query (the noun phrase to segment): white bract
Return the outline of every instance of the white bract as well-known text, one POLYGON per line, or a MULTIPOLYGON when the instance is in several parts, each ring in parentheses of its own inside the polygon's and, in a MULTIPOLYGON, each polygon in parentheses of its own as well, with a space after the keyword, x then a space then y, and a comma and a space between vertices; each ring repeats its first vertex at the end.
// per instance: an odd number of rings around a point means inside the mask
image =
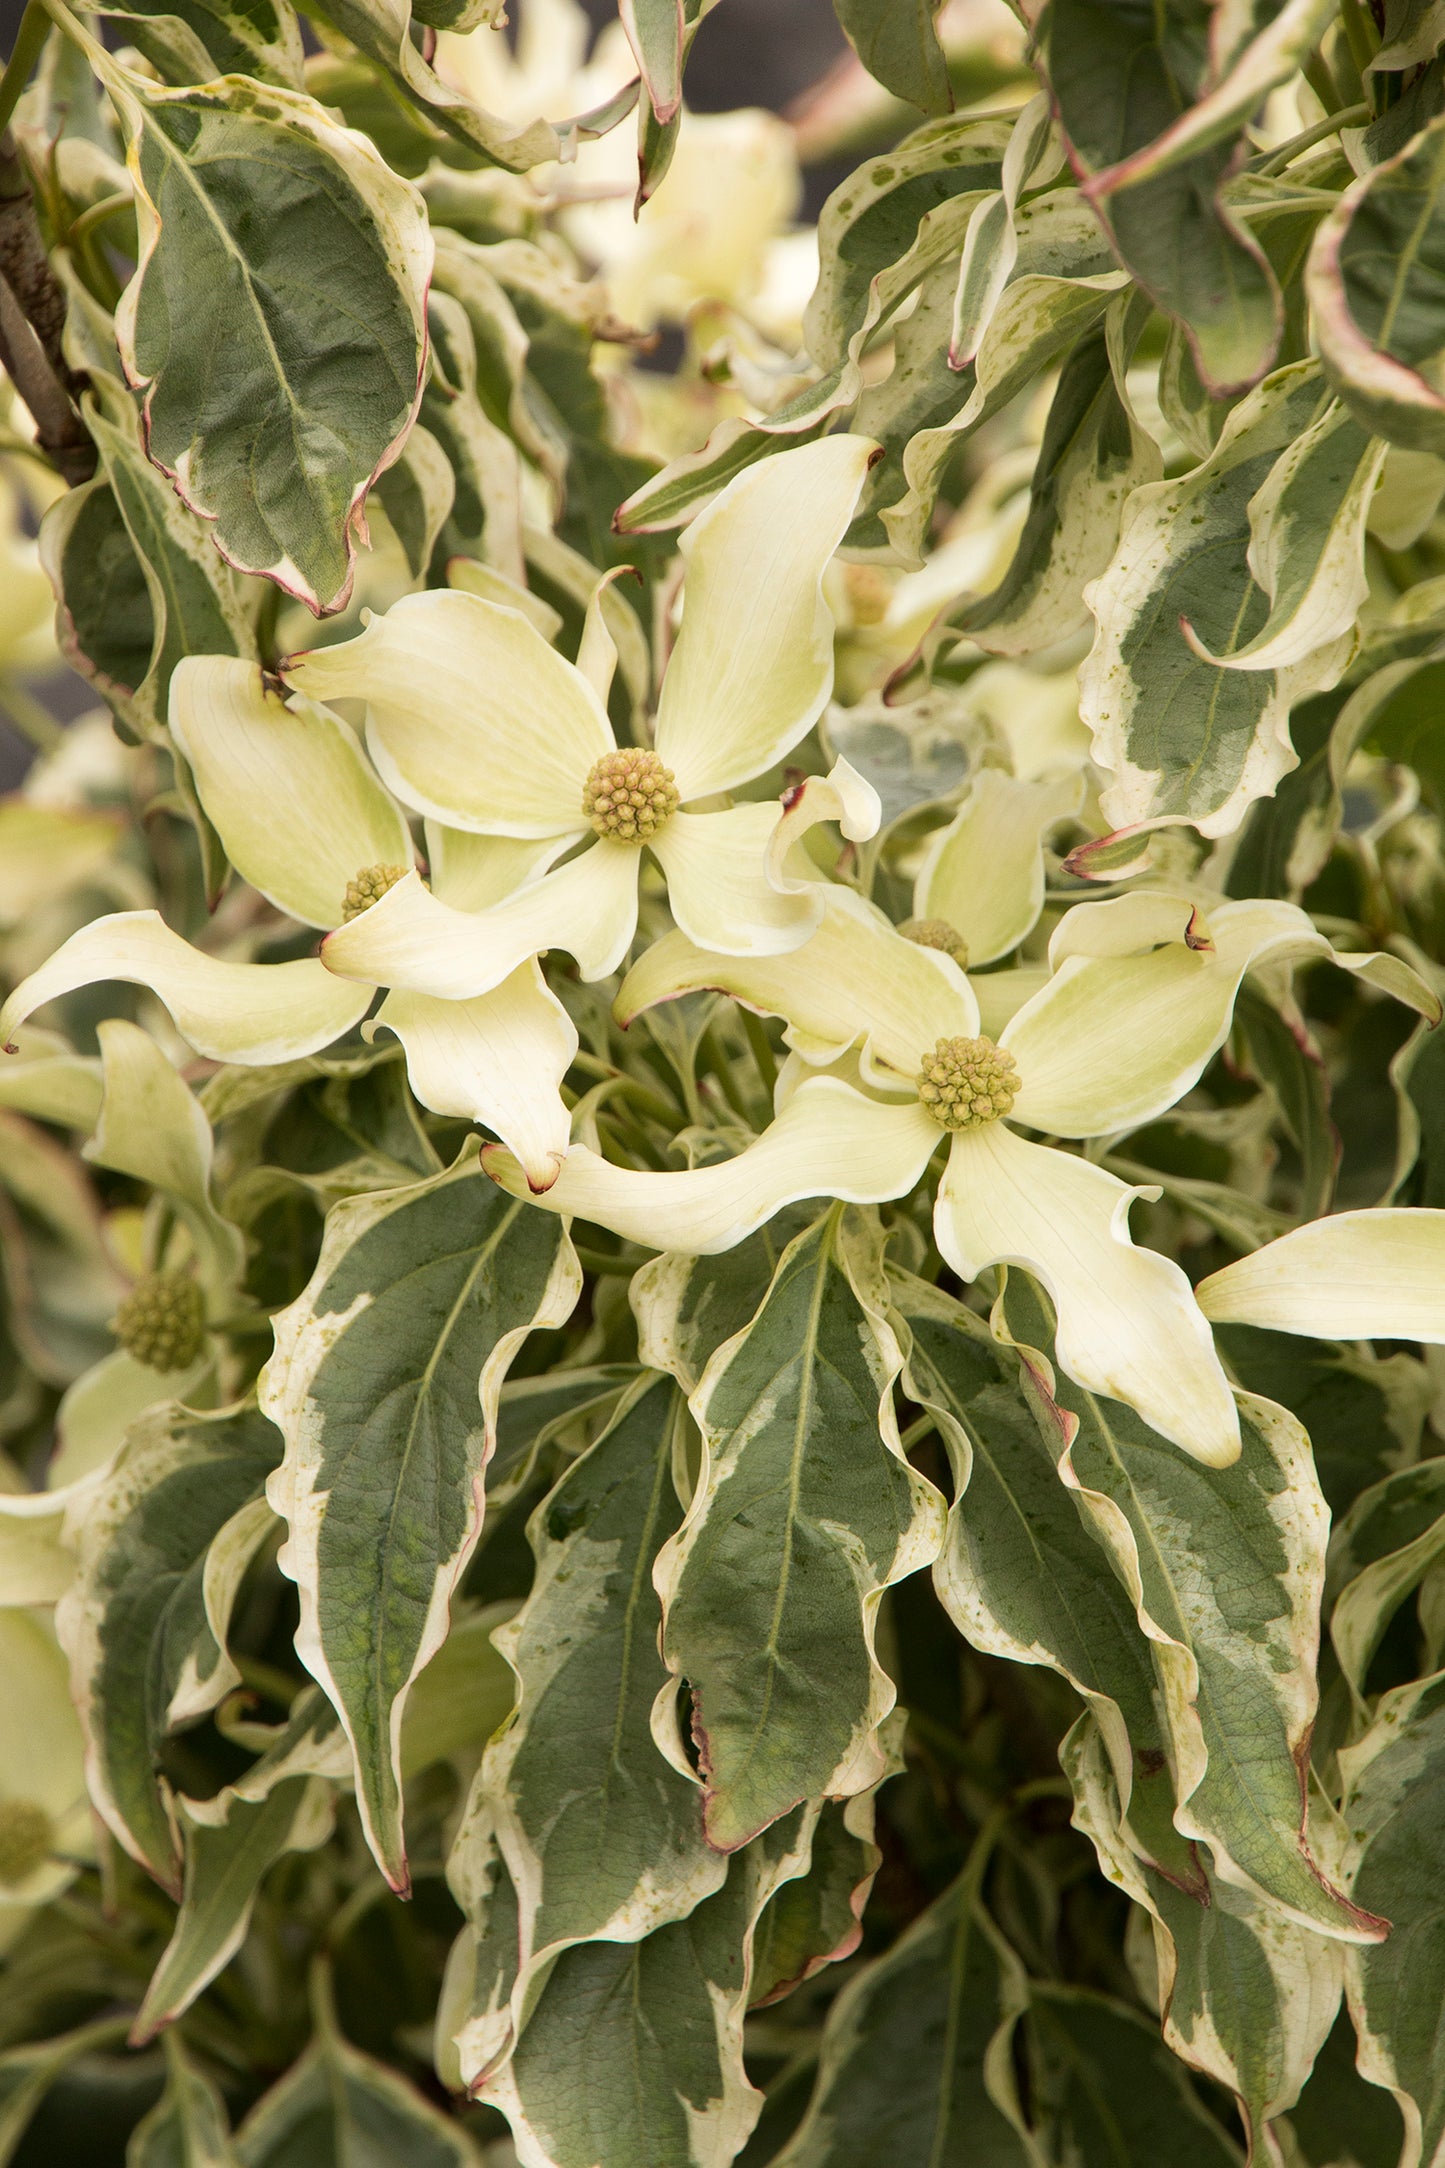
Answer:
POLYGON ((85 1785, 83 1740, 70 1697, 68 1668, 45 1613, 9 1608, 0 1612, 0 1733, 11 1747, 0 1770, 0 1951, 23 1930, 33 1909, 51 1902, 75 1876, 78 1857, 94 1857, 93 1824, 85 1785))
MULTIPOLYGON (((868 904, 835 887, 814 940, 787 956, 734 962, 703 954, 678 933, 663 938, 628 975, 617 1004, 623 1017, 700 987, 723 988, 754 1009, 784 1016, 796 1061, 784 1079, 777 1121, 736 1159, 688 1172, 627 1171, 576 1145, 544 1203, 654 1247, 706 1253, 731 1247, 788 1202, 814 1193, 870 1202, 904 1196, 922 1179, 946 1132, 950 1142, 934 1215, 934 1236, 947 1263, 966 1280, 993 1264, 1018 1264, 1038 1274, 1058 1309, 1058 1361, 1081 1386, 1127 1401, 1156 1429, 1204 1462, 1225 1465, 1239 1452, 1238 1417, 1204 1317, 1179 1266, 1132 1243, 1127 1218, 1134 1198, 1159 1193, 1125 1184, 1089 1159, 1021 1137, 1006 1119, 1052 1138, 1080 1140, 1124 1132, 1156 1118, 1188 1091, 1227 1036, 1238 986, 1251 966, 1326 955, 1431 1014, 1434 999, 1408 968, 1388 956, 1337 956, 1298 908, 1271 902, 1221 904, 1206 923, 1188 899, 1146 891, 1069 911, 1054 935, 1046 984, 1019 972, 1021 1005, 1011 1005, 1008 972, 972 985, 945 952, 900 938, 868 904), (837 1064, 854 1052, 861 1085, 805 1071, 837 1064)), ((522 1173, 503 1149, 484 1155, 496 1180, 516 1188, 522 1173)))
POLYGON ((685 620, 662 687, 655 748, 618 749, 604 707, 614 653, 595 609, 584 634, 581 668, 560 657, 520 612, 463 592, 434 591, 406 598, 352 641, 295 659, 284 673, 297 694, 289 705, 253 665, 234 658, 186 657, 172 679, 170 726, 232 865, 283 912, 326 933, 319 958, 262 965, 222 961, 184 942, 152 911, 121 913, 87 924, 14 991, 0 1015, 0 1040, 46 1001, 96 979, 134 980, 153 990, 196 1051, 227 1063, 270 1064, 313 1053, 362 1021, 378 986, 391 989, 369 1028, 392 1030, 404 1046, 413 1090, 433 1111, 483 1122, 508 1141, 538 1189, 552 1179, 569 1134, 559 1086, 577 1049, 576 1031, 535 960, 547 948, 568 949, 589 979, 617 968, 635 937, 642 842, 664 867, 675 917, 702 945, 763 953, 806 941, 821 910, 817 883, 784 865, 804 827, 834 817, 851 837, 872 833, 878 801, 844 763, 792 797, 697 813, 675 810, 680 799, 708 799, 773 767, 814 724, 831 690, 832 621, 821 593, 822 574, 850 519, 873 449, 866 440, 834 437, 742 474, 690 530, 685 620), (348 727, 311 696, 367 698, 369 765, 348 727), (433 886, 422 885, 404 811, 426 814, 433 886), (592 827, 595 838, 557 871, 542 872, 592 827))

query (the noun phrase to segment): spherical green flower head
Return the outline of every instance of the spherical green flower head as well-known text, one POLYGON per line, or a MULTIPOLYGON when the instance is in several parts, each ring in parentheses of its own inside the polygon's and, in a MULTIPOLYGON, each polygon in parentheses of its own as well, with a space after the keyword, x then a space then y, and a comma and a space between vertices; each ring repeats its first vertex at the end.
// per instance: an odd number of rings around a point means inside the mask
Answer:
POLYGON ((599 757, 590 770, 583 788, 582 811, 599 837, 639 845, 649 842, 677 810, 680 800, 675 778, 656 753, 648 749, 620 748, 599 757))
POLYGON ((918 1086, 921 1103, 942 1128, 951 1132, 982 1126, 1010 1112, 1020 1085, 1019 1073, 1011 1055, 986 1036, 941 1038, 919 1071, 918 1086))
POLYGON ((968 951, 964 938, 947 919, 933 917, 907 919, 899 925, 898 932, 917 945, 933 949, 948 955, 963 969, 967 969, 968 951))
POLYGON ((46 1861, 55 1846, 55 1825, 49 1812, 38 1802, 24 1798, 0 1799, 0 1887, 15 1887, 24 1882, 46 1861))
POLYGON ((361 869, 346 886, 342 906, 343 922, 348 923, 367 910, 403 878, 408 869, 405 865, 378 863, 361 869))
POLYGON ((183 1271, 161 1271, 143 1280, 121 1304, 111 1325, 119 1345, 137 1361, 162 1373, 188 1368, 200 1355, 206 1334, 203 1290, 183 1271))

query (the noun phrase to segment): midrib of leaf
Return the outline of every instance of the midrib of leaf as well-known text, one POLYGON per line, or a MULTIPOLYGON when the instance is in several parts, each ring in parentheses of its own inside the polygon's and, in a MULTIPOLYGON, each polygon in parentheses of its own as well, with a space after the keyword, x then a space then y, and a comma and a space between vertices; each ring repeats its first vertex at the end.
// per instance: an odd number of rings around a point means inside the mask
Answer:
POLYGON ((649 1586, 653 1533, 657 1524, 666 1472, 671 1434, 670 1422, 664 1432, 663 1442, 655 1456, 653 1480, 645 1519, 639 1537, 623 1624, 621 1663, 611 1748, 601 1787, 602 1812, 599 1818, 599 1838, 604 1838, 611 1800, 610 1788, 614 1773, 622 1773, 622 1746, 624 1719, 633 1658, 637 1617, 646 1573, 649 1586))
POLYGON ((962 2006, 970 1939, 975 1927, 973 1916, 973 1878, 966 1873, 960 1894, 958 1920, 950 1959, 949 1994, 941 2068, 938 2110, 926 2168, 948 2168, 942 2149, 950 2125, 954 2091, 957 2043, 962 2020, 962 2006))
POLYGON ((761 1705, 748 1748, 738 1767, 737 1782, 750 1770, 768 1721, 780 1653, 780 1629, 788 1592, 808 1427, 814 1403, 812 1355, 817 1344, 824 1289, 831 1264, 837 1215, 835 1209, 834 1221, 821 1242, 809 1306, 806 1335, 798 1357, 800 1380, 799 1407, 795 1422, 789 1474, 788 1505, 777 1592, 765 1650, 767 1669, 761 1705))
POLYGON ((1413 224, 1405 247, 1401 250, 1388 304, 1382 316, 1378 337, 1378 347, 1386 349, 1392 334, 1396 317, 1403 303, 1406 286, 1412 273, 1424 234, 1438 206, 1441 168, 1445 160, 1445 145, 1433 160, 1432 185, 1423 192, 1421 208, 1413 224))
MULTIPOLYGON (((474 1263, 454 1301, 418 1381, 416 1397, 393 1490, 386 1531, 386 1547, 383 1556, 382 1593, 389 1593, 393 1540, 404 1477, 409 1470, 416 1444, 422 1409, 427 1404, 441 1354, 482 1272, 522 1207, 517 1203, 504 1217, 488 1242, 479 1250, 474 1263)), ((372 1688, 379 1709, 385 1703, 381 1666, 383 1626, 387 1614, 385 1601, 377 1603, 371 1634, 372 1688)))

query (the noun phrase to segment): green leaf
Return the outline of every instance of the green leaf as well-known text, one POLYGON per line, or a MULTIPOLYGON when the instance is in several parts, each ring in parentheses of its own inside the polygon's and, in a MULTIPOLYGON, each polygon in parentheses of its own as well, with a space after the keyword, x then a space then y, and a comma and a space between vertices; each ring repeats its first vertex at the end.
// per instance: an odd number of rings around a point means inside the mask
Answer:
MULTIPOLYGON (((874 1840, 876 1790, 844 1801, 824 1801, 813 1834, 809 1871, 783 1884, 770 1899, 759 1920, 754 1939, 750 2005, 755 2008, 781 1999, 825 1966, 851 1956, 861 1940, 863 1914, 882 1855, 874 1840)), ((900 1711, 895 1720, 900 1738, 905 1723, 900 1711)), ((901 1750, 895 1758, 896 1768, 902 1768, 901 1750)))
POLYGON ((866 1791, 882 1773, 877 1732, 895 1697, 872 1646, 877 1601, 883 1587, 930 1562, 942 1534, 942 1500, 902 1457, 891 1400, 902 1357, 884 1315, 886 1296, 869 1227, 834 1210, 789 1244, 753 1323, 718 1350, 690 1401, 704 1439, 703 1463, 687 1517, 658 1560, 655 1579, 664 1604, 663 1654, 669 1670, 690 1687, 709 1842, 732 1851, 804 1798, 866 1791))
POLYGON ((167 2070, 165 2091, 151 2112, 138 2124, 129 2141, 126 2168, 236 2168, 236 2156, 231 2146, 229 2123, 220 2093, 214 2083, 189 2057, 178 2035, 171 2031, 164 2040, 167 2070))
POLYGON ((752 1940, 759 1916, 779 1884, 806 1871, 814 1812, 800 1809, 728 1861, 725 1884, 686 1918, 662 1927, 639 1943, 589 1942, 564 1950, 547 1980, 512 2057, 478 2094, 508 2116, 522 2157, 557 2168, 634 2168, 653 2161, 671 2168, 726 2168, 740 2149, 762 2105, 742 2066, 742 2026, 749 1996, 752 1940))
POLYGON ((1239 2148, 1203 2106, 1153 2024, 1116 1999, 1087 1989, 1034 1983, 1027 2023, 1040 2098, 1037 2112, 1058 2158, 1110 2163, 1112 2168, 1153 2168, 1165 2158, 1176 2168, 1220 2168, 1243 2162, 1239 2148))
POLYGON ((1235 1025, 1246 1066, 1272 1094, 1283 1126, 1299 1153, 1301 1172, 1298 1216, 1311 1220, 1330 1209, 1341 1146, 1330 1116, 1329 1073, 1316 1047, 1255 987, 1245 985, 1236 1000, 1235 1025))
POLYGON ((263 1403, 286 1437, 286 1457, 271 1494, 290 1527, 281 1562, 302 1595, 297 1649, 340 1713, 356 1756, 358 1796, 370 1843, 394 1888, 407 1887, 398 1768, 400 1729, 408 1689, 446 1634, 449 1601, 481 1530, 484 1470, 494 1444, 498 1394, 508 1366, 530 1330, 566 1322, 581 1279, 563 1223, 509 1199, 479 1170, 472 1142, 453 1168, 431 1179, 349 1200, 329 1212, 320 1260, 303 1295, 275 1320, 276 1350, 263 1376, 263 1403))
POLYGON ((685 49, 684 0, 619 0, 618 14, 639 69, 655 121, 662 126, 674 120, 682 101, 682 72, 685 49))
POLYGON ((9 2163, 35 2112, 50 2089, 72 2063, 94 2051, 119 2044, 124 2035, 125 2019, 104 2018, 50 2039, 26 2043, 0 2054, 0 2162, 9 2163))
POLYGON ((92 1800, 124 1847, 167 1887, 178 1890, 180 1859, 170 1787, 157 1768, 158 1749, 173 1726, 206 1712, 239 1680, 223 1645, 227 1618, 245 1564, 272 1522, 262 1499, 263 1484, 281 1455, 279 1434, 260 1411, 245 1406, 204 1416, 167 1403, 140 1418, 104 1479, 86 1499, 75 1532, 77 1579, 57 1609, 56 1626, 71 1666, 72 1687, 87 1742, 87 1778, 92 1800))
POLYGON ((494 1639, 517 1675, 517 1708, 511 1722, 488 1747, 453 1852, 453 1884, 463 1898, 473 1870, 465 1851, 498 1842, 518 1905, 520 1967, 512 1998, 519 2030, 529 1997, 560 1951, 582 1941, 634 1942, 685 1914, 722 1885, 727 1862, 704 1842, 699 1786, 661 1755, 649 1729, 653 1704, 670 1683, 657 1648, 659 1608, 651 1577, 658 1550, 682 1517, 672 1480, 683 1403, 670 1379, 646 1372, 625 1395, 609 1428, 542 1501, 528 1526, 537 1569, 528 1600, 494 1639))
POLYGON ((980 1905, 972 1876, 966 1872, 882 1956, 851 1980, 829 2012, 814 2091, 800 2128, 778 2156, 774 2168, 856 2168, 886 2161, 890 2168, 934 2168, 946 2161, 970 2161, 992 2168, 1031 2168, 1043 2158, 1024 2129, 1012 2068, 1013 2033, 1029 1993, 1022 1967, 980 1905))
POLYGON ((405 2163, 405 2168, 481 2168, 478 2152, 459 2123, 443 2115, 394 2070, 355 2049, 338 2032, 328 1990, 318 1984, 313 1993, 318 2004, 316 2037, 300 2059, 258 2102, 235 2135, 235 2152, 241 2168, 308 2168, 312 2162, 405 2163))
POLYGON ((1433 2162, 1445 2137, 1445 2102, 1438 2017, 1445 1974, 1438 1898, 1445 1869, 1445 1819, 1441 1813, 1441 1787, 1445 1772, 1445 1674, 1438 1673, 1382 1696, 1375 1724, 1357 1746, 1341 1751, 1339 1767, 1346 1786, 1340 1814, 1347 1834, 1344 1866, 1355 1901, 1395 1921, 1395 1932, 1380 1946, 1348 1953, 1347 1992, 1358 2041, 1358 2065, 1364 2078, 1393 2092, 1406 2124, 1401 2162, 1433 2162))
POLYGON ((1399 1605, 1412 1593, 1445 1549, 1445 1460, 1429 1459, 1394 1472, 1359 1495, 1338 1528, 1331 1546, 1330 1578, 1337 1593, 1330 1621, 1331 1640, 1358 1706, 1363 1710, 1369 1666, 1399 1605))
POLYGON ((1051 1330, 1039 1294, 1011 1271, 994 1325, 1018 1346, 1026 1391, 1060 1468, 1134 1602, 1155 1663, 1177 1801, 1173 1820, 1181 1835, 1208 1844, 1217 1876, 1271 1904, 1285 1919, 1344 1940, 1376 1939, 1383 1923, 1357 1910, 1325 1878, 1306 1846, 1301 1771, 1317 1703, 1314 1666, 1327 1518, 1303 1431, 1284 1410, 1262 1401, 1242 1400, 1242 1458, 1224 1471, 1188 1460, 1147 1428, 1131 1409, 1057 1382, 1046 1354, 1051 1330))
POLYGON ((349 1755, 333 1711, 316 1688, 303 1693, 275 1742, 245 1776, 206 1801, 181 1801, 185 1864, 180 1910, 172 1936, 153 1973, 130 2037, 139 2046, 183 2012, 230 1961, 244 1939, 261 1882, 275 1861, 286 1852, 316 1849, 332 1834, 336 1778, 349 1776, 349 1755))
POLYGON ((887 91, 930 114, 948 113, 953 101, 946 60, 935 29, 933 0, 833 0, 839 22, 865 68, 887 91))
POLYGON ((1269 618, 1269 599, 1248 568, 1252 506, 1279 459, 1319 418, 1329 398, 1312 363, 1279 370, 1231 412, 1215 451, 1191 473, 1138 490, 1126 506, 1117 553, 1088 596, 1099 630, 1080 675, 1080 713, 1094 734, 1095 757, 1113 777, 1101 800, 1105 816, 1118 830, 1161 821, 1189 821, 1210 837, 1231 832, 1252 800, 1268 795, 1296 761, 1287 734, 1292 703, 1334 682, 1348 657, 1348 637, 1277 670, 1234 670, 1205 660, 1200 650, 1228 658, 1246 646, 1269 618))
POLYGON ((944 1548, 933 1570, 938 1594, 955 1625, 976 1648, 1011 1662, 1047 1665, 1068 1680, 1095 1713, 1125 1806, 1129 1841, 1139 1853, 1196 1895, 1204 1884, 1197 1852, 1173 1827, 1174 1791, 1169 1762, 1169 1742, 1150 1653, 1128 1590, 1104 1564, 1096 1534, 1059 1477, 1055 1452, 1020 1393, 1016 1368, 973 1313, 942 1291, 895 1272, 890 1285, 911 1339, 906 1376, 909 1395, 934 1414, 951 1459, 955 1491, 944 1548))
POLYGON ((1235 1377, 1250 1391, 1288 1407, 1308 1432, 1319 1482, 1333 1514, 1340 1516, 1360 1492, 1391 1470, 1419 1459, 1423 1426, 1434 1400, 1430 1376, 1418 1360, 1402 1353, 1379 1359, 1372 1351, 1244 1326, 1219 1326, 1215 1335, 1235 1377))
POLYGON ((424 292, 431 254, 423 204, 413 188, 391 173, 365 139, 340 128, 306 96, 232 79, 200 89, 160 90, 104 60, 96 62, 125 122, 140 228, 140 262, 118 312, 117 333, 128 377, 143 392, 147 451, 192 510, 213 523, 216 546, 237 568, 271 578, 319 614, 340 608, 349 594, 364 499, 379 473, 396 457, 418 410, 424 352, 424 292))
POLYGON ((715 1352, 753 1321, 789 1241, 816 1219, 816 1207, 806 1203, 786 1209, 733 1248, 715 1255, 695 1256, 665 1251, 644 1263, 632 1277, 628 1296, 638 1323, 640 1360, 672 1375, 686 1394, 693 1394, 715 1352))
POLYGON ((1157 480, 1163 471, 1158 445, 1138 423, 1124 391, 1124 320, 1115 302, 1104 325, 1084 335, 1065 359, 1051 404, 1031 484, 1028 514, 1012 560, 999 586, 951 617, 950 623, 987 652, 1019 657, 1072 636, 1090 622, 1082 587, 1105 570, 1115 551, 1124 504, 1133 490, 1157 480))
POLYGON ((1256 2157, 1270 2157, 1269 2124, 1293 2105, 1335 2018, 1343 1988, 1343 1948, 1281 1918, 1248 1893, 1205 1873, 1201 1889, 1185 1892, 1136 1856, 1121 1827, 1113 1772, 1098 1724, 1086 1714, 1062 1744, 1059 1755, 1075 1791, 1074 1825, 1094 1841, 1102 1871, 1144 1909, 1153 1931, 1154 1975, 1150 1997, 1163 2012, 1165 2041, 1186 2062, 1235 2094, 1256 2157))
POLYGON ((288 0, 180 0, 117 0, 100 11, 109 19, 126 24, 128 38, 167 81, 184 84, 208 81, 221 75, 238 74, 300 92, 304 57, 300 27, 288 0))
POLYGON ((1445 118, 1433 121, 1398 154, 1364 174, 1344 195, 1317 232, 1304 281, 1322 358, 1331 380, 1364 428, 1394 443, 1432 451, 1445 450, 1445 396, 1440 387, 1439 358, 1445 347, 1445 311, 1440 282, 1445 262, 1445 213, 1441 207, 1441 184, 1445 169, 1445 118))

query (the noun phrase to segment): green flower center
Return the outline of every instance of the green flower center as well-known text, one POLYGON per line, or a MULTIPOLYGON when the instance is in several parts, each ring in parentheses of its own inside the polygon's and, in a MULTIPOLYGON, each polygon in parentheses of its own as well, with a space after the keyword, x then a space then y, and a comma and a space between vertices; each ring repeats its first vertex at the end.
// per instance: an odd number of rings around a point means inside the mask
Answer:
POLYGON ((161 1373, 188 1368, 201 1355, 205 1329, 204 1297, 201 1288, 184 1271, 157 1271, 141 1282, 121 1304, 110 1326, 122 1349, 139 1362, 161 1373))
POLYGON ((919 1071, 918 1086, 920 1101, 943 1129, 955 1131, 981 1126, 1011 1111, 1021 1080, 1011 1055, 986 1036, 941 1038, 919 1071))
POLYGON ((675 813, 680 801, 674 776, 653 750, 621 747, 598 758, 583 785, 582 812, 599 836, 635 845, 647 844, 675 813))
POLYGON ((918 945, 948 954, 962 969, 967 969, 968 955, 967 946, 962 936, 950 922, 942 918, 929 917, 925 918, 911 918, 901 923, 898 930, 905 938, 918 945))
POLYGON ((404 865, 378 863, 361 869, 347 885, 344 893, 342 909, 343 923, 348 923, 367 910, 401 880, 409 869, 404 865))
POLYGON ((0 1885, 11 1887, 21 1884, 43 1864, 54 1848, 55 1830, 51 1815, 39 1803, 22 1798, 0 1800, 0 1885))

